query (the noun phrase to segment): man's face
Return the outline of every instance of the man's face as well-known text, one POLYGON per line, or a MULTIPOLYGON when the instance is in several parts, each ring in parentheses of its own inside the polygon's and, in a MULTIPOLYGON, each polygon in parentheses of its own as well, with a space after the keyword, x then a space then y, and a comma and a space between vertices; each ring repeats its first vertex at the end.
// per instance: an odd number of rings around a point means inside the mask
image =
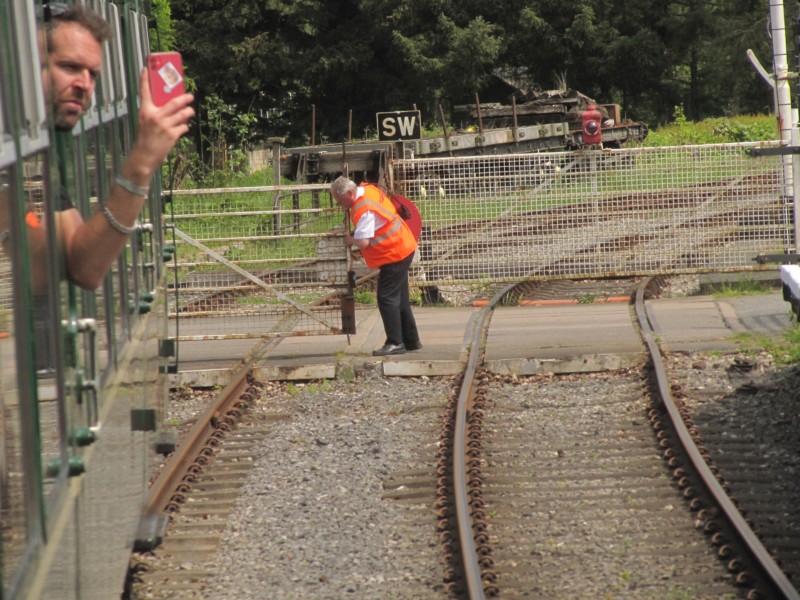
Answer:
POLYGON ((51 33, 51 47, 48 57, 44 80, 45 91, 52 103, 56 130, 68 131, 72 129, 89 106, 101 68, 101 45, 87 29, 75 23, 65 22, 59 24, 51 33))
POLYGON ((352 192, 347 192, 342 195, 337 195, 333 197, 341 207, 348 208, 353 204, 355 200, 355 193, 351 191, 352 192))

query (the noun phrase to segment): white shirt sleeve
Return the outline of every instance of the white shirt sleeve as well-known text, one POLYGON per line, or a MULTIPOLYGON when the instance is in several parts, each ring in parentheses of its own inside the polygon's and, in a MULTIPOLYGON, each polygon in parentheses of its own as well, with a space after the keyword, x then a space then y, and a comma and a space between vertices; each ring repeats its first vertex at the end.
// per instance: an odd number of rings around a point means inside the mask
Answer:
POLYGON ((354 239, 369 239, 375 237, 375 231, 387 222, 383 217, 372 211, 367 210, 362 216, 357 223, 353 236, 354 239))

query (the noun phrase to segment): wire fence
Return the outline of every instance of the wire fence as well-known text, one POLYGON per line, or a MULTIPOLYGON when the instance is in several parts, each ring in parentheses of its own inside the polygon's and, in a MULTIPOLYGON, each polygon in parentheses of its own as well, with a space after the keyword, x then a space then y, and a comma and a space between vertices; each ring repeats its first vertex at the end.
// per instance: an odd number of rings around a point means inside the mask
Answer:
POLYGON ((177 339, 252 338, 306 333, 341 333, 341 310, 338 298, 346 288, 349 260, 343 245, 344 213, 332 200, 327 185, 284 186, 174 191, 170 221, 174 234, 176 260, 172 264, 170 315, 173 319, 174 334, 177 339), (175 317, 181 317, 179 331, 175 317))
POLYGON ((583 278, 759 268, 756 256, 790 251, 794 239, 791 198, 784 197, 780 157, 751 158, 749 145, 725 145, 543 153, 519 155, 396 161, 392 169, 397 190, 416 202, 425 220, 419 278, 430 284, 548 278, 583 278))
MULTIPOLYGON (((411 282, 414 287, 481 284, 553 278, 594 278, 741 270, 765 268, 758 257, 794 252, 794 210, 780 156, 752 157, 752 143, 685 147, 624 149, 427 159, 402 159, 389 164, 394 190, 416 202, 425 223, 411 282)), ((253 337, 341 332, 342 311, 338 299, 347 291, 348 271, 369 274, 362 262, 343 248, 345 214, 331 199, 327 182, 323 184, 174 192, 172 219, 177 249, 169 313, 182 319, 180 338, 253 337)))

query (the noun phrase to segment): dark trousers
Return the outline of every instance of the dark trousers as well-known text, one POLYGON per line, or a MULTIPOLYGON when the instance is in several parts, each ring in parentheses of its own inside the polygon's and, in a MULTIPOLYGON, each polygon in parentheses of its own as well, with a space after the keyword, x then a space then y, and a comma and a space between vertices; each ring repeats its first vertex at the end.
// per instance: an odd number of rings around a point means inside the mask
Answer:
POLYGON ((414 256, 413 252, 408 257, 398 262, 380 266, 377 290, 377 302, 386 335, 386 344, 402 344, 413 347, 419 345, 420 341, 415 320, 411 308, 409 293, 408 272, 414 256))

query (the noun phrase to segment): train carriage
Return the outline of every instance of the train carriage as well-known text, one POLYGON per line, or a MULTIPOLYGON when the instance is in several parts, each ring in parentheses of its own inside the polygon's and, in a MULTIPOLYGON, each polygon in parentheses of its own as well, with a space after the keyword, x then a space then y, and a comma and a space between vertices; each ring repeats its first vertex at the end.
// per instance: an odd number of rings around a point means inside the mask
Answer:
POLYGON ((82 290, 63 277, 63 263, 53 233, 59 194, 64 187, 85 218, 96 209, 97 198, 107 193, 135 135, 138 98, 138 75, 150 50, 149 2, 137 0, 88 0, 84 2, 110 22, 114 37, 103 45, 103 69, 90 109, 71 133, 54 131, 38 65, 43 64, 39 42, 48 14, 60 5, 23 0, 0 0, 0 238, 0 380, 2 403, 0 430, 0 598, 108 599, 122 594, 131 551, 138 540, 158 538, 162 524, 140 522, 167 389, 166 374, 170 361, 165 302, 165 234, 162 217, 160 180, 153 181, 143 210, 125 248, 97 291, 82 290), (44 263, 34 261, 28 249, 28 230, 42 222, 50 238, 44 263), (45 272, 45 288, 33 285, 33 272, 45 272))

